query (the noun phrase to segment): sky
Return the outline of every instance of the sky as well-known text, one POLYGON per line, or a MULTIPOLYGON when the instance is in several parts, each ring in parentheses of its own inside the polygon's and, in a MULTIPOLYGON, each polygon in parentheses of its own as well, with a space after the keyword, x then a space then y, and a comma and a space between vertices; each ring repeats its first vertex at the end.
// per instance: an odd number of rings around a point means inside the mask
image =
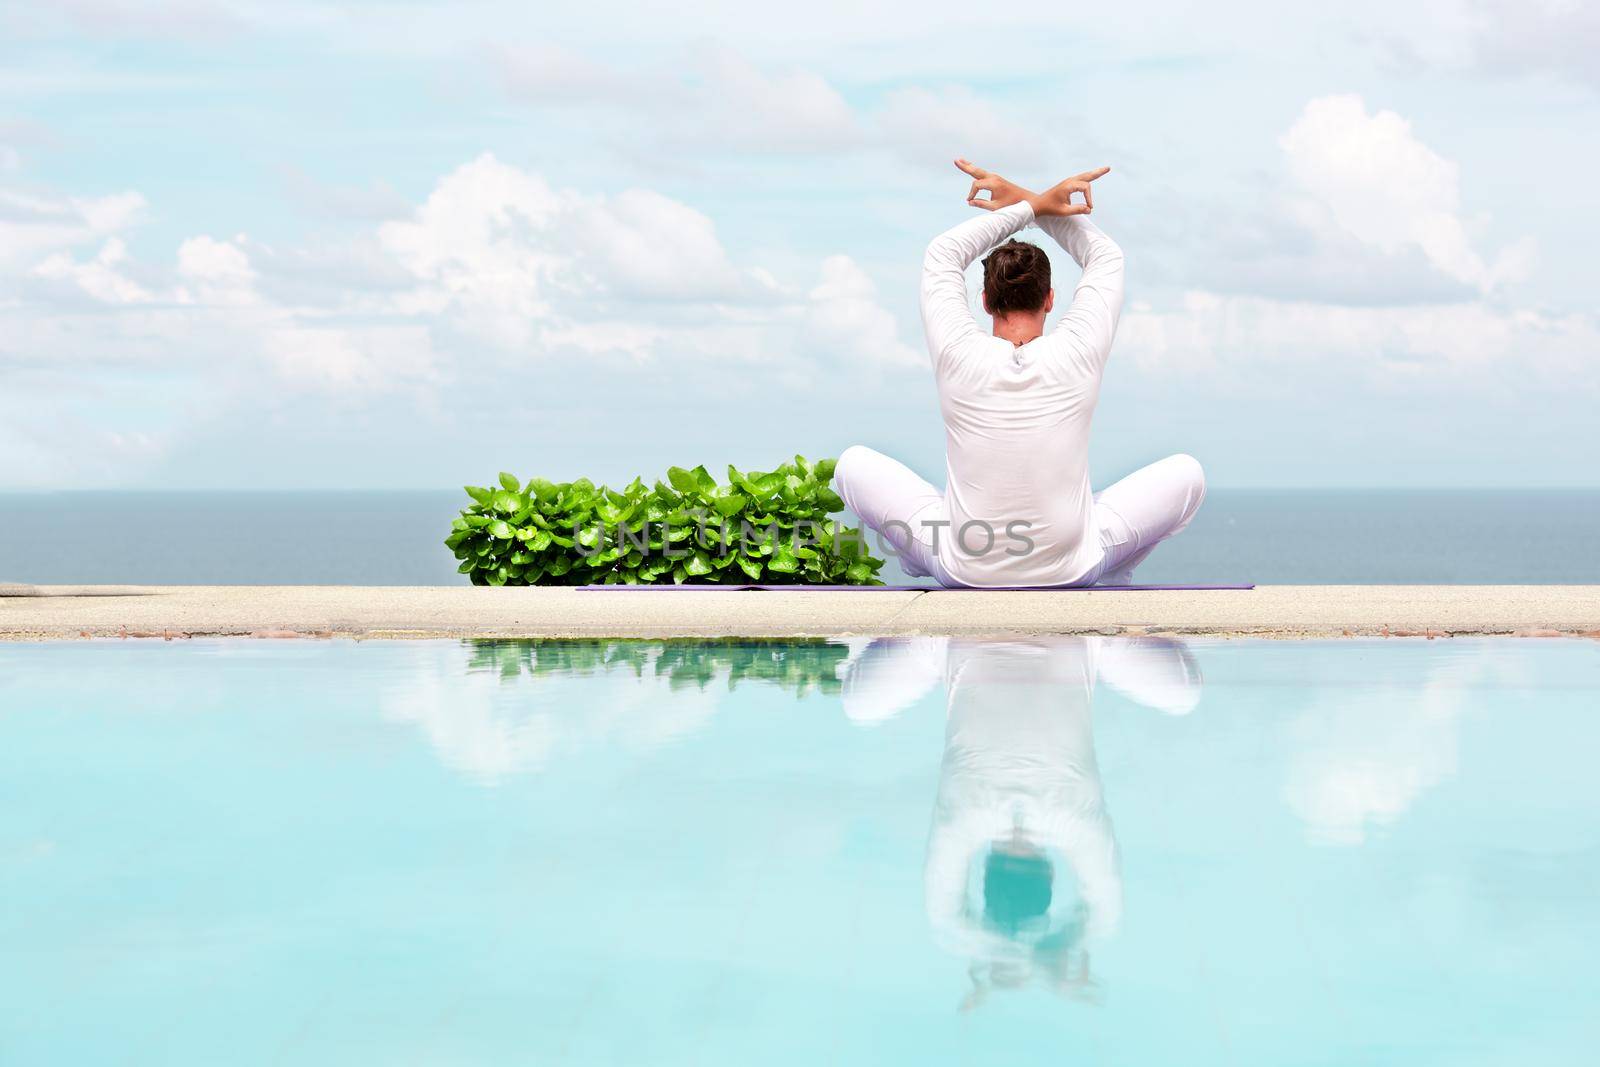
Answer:
MULTIPOLYGON (((0 488, 405 488, 481 484, 499 472, 619 482, 677 465, 757 469, 867 443, 942 482, 943 437, 915 305, 922 249, 969 213, 958 154, 1036 188, 1101 164, 1094 218, 1127 252, 1129 295, 1096 417, 1092 469, 1099 484, 1177 450, 1197 455, 1218 487, 1600 486, 1600 320, 1593 249, 1600 248, 1600 8, 1567 0, 1069 5, 735 3, 563 5, 80 0, 0 6, 0 488)), ((1058 289, 1069 290, 1077 268, 1053 247, 1058 289)))

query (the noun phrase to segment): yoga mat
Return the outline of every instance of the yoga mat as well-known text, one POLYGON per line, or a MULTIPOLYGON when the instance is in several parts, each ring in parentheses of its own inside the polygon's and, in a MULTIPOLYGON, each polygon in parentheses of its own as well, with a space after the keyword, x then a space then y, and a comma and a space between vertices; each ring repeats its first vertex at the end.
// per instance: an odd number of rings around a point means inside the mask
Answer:
POLYGON ((634 585, 614 584, 584 585, 576 587, 581 591, 702 591, 845 591, 868 592, 909 591, 974 592, 997 591, 1035 592, 1182 591, 1249 590, 1256 588, 1254 583, 1230 584, 1162 585, 1103 585, 1083 587, 943 587, 935 585, 884 585, 880 586, 836 585, 686 584, 648 584, 634 585))

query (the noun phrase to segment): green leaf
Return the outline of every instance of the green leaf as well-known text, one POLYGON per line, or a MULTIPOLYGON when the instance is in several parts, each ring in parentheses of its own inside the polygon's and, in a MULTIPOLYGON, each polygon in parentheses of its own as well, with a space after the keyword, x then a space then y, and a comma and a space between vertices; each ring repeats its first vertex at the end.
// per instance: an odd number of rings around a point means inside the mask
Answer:
POLYGON ((711 561, 705 552, 697 550, 685 563, 684 568, 687 574, 696 577, 708 574, 713 570, 711 561))
POLYGON ((493 537, 504 540, 512 539, 514 532, 512 527, 503 520, 496 520, 488 528, 489 532, 493 537))
POLYGON ((505 472, 500 472, 498 476, 499 481, 502 487, 509 492, 516 493, 520 491, 521 487, 519 482, 512 474, 505 472))
POLYGON ((759 581, 763 572, 762 564, 756 559, 741 555, 736 558, 736 562, 739 567, 750 579, 759 581))
POLYGON ((744 508, 749 499, 740 493, 730 493, 729 495, 718 497, 713 500, 713 508, 721 515, 725 517, 731 517, 744 508))
POLYGON ((783 477, 776 473, 765 473, 758 476, 751 476, 746 479, 746 487, 748 491, 753 491, 759 498, 767 498, 779 491, 783 484, 783 477))
POLYGON ((488 505, 491 501, 493 495, 492 491, 486 488, 473 486, 465 486, 464 491, 481 505, 488 505))
POLYGON ((673 488, 682 493, 691 493, 697 490, 698 482, 694 474, 686 469, 674 466, 668 469, 668 479, 673 488))

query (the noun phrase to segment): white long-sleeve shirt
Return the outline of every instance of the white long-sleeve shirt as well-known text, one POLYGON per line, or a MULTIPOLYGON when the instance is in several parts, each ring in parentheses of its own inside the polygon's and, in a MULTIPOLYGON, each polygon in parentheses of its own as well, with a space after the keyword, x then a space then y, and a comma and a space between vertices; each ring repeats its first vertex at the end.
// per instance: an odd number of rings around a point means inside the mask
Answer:
POLYGON ((1101 379, 1123 303, 1123 256, 1119 247, 1084 216, 1034 218, 1031 205, 1023 203, 975 216, 931 241, 924 262, 920 307, 946 429, 948 529, 938 532, 938 561, 951 577, 968 586, 1055 585, 1077 581, 1099 563, 1102 550, 1091 523, 1092 494, 1088 469, 1088 442, 1101 379), (1035 221, 1084 269, 1070 305, 1052 331, 1020 346, 985 332, 973 317, 964 272, 978 257, 1035 221), (962 539, 955 536, 975 520, 993 531, 995 544, 985 552, 986 527, 973 527, 962 539), (1011 532, 1019 529, 1034 545, 1029 551, 1011 532))

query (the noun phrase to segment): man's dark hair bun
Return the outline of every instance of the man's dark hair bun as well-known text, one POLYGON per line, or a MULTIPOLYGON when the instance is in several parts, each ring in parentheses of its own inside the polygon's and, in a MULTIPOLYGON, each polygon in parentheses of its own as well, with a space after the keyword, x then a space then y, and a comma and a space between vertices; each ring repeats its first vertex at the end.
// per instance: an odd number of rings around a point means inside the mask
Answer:
POLYGON ((995 249, 983 260, 985 305, 991 315, 1001 315, 1013 312, 1036 312, 1043 308, 1051 286, 1051 266, 1045 251, 1033 244, 1011 239, 995 249))

